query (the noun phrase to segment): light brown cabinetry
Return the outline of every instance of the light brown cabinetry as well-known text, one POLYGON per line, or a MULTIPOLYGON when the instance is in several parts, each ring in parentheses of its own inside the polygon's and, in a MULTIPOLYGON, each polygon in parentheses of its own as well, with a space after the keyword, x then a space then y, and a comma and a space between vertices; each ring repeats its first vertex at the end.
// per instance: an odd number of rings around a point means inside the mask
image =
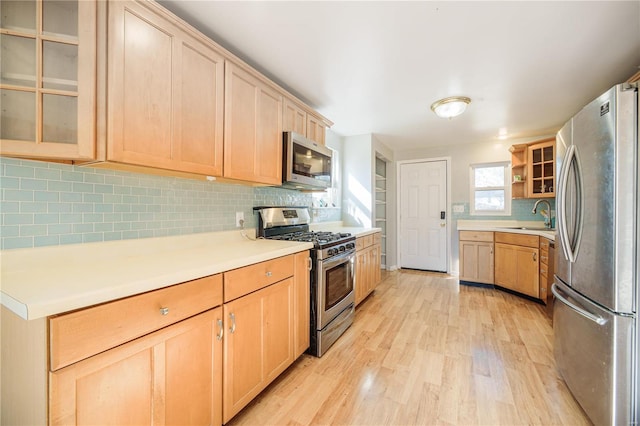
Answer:
POLYGON ((294 357, 296 359, 308 349, 310 345, 310 277, 311 261, 308 250, 296 254, 294 260, 294 268, 295 272, 294 277, 294 357))
POLYGON ((109 2, 108 59, 108 121, 107 160, 119 163, 216 176, 223 174, 223 131, 224 57, 209 46, 189 34, 165 15, 162 9, 152 4, 143 4, 131 1, 109 2))
POLYGON ((283 132, 292 131, 307 137, 307 112, 290 99, 285 97, 283 104, 283 132))
POLYGON ((135 424, 142 425, 161 424, 221 424, 222 343, 217 339, 222 308, 216 308, 133 341, 51 373, 50 378, 50 425, 88 424, 135 424))
POLYGON ((510 147, 511 157, 512 198, 538 198, 555 197, 555 139, 551 138, 526 144, 518 144, 510 147))
POLYGON ((460 280, 481 283, 494 284, 494 233, 489 231, 460 231, 459 238, 460 280))
POLYGON ((380 261, 381 259, 381 232, 376 233, 356 238, 356 245, 355 276, 355 304, 356 306, 372 293, 380 281, 381 277, 380 261))
POLYGON ((531 235, 495 232, 495 284, 508 289, 537 298, 539 298, 539 237, 531 235))
POLYGON ((527 190, 529 198, 555 197, 555 139, 550 139, 529 145, 527 154, 528 160, 528 171, 527 190))
POLYGON ((316 142, 323 145, 325 144, 326 124, 319 118, 311 114, 307 114, 307 138, 316 142))
POLYGON ((292 131, 300 134, 304 136, 308 139, 323 145, 325 144, 325 132, 328 125, 323 119, 309 112, 292 100, 285 97, 283 104, 283 131, 292 131))
POLYGON ((539 298, 547 305, 551 297, 551 285, 553 284, 554 276, 554 251, 555 243, 549 239, 541 237, 539 246, 540 254, 540 285, 539 298))
POLYGON ((223 423, 227 422, 294 361, 294 337, 297 319, 295 313, 296 304, 294 287, 296 283, 292 275, 297 265, 302 273, 302 268, 297 263, 297 259, 293 255, 225 273, 225 293, 224 316, 225 320, 223 394, 223 423), (226 293, 227 283, 228 276, 232 283, 243 284, 244 294, 236 294, 237 298, 229 301, 226 293), (288 266, 289 276, 272 284, 264 285, 275 280, 273 267, 283 270, 288 266))
POLYGON ((225 71, 225 115, 224 138, 224 177, 266 184, 282 184, 282 97, 279 93, 256 76, 227 60, 225 71))
POLYGON ((39 1, 5 1, 1 3, 2 64, 0 76, 0 102, 2 106, 0 129, 0 154, 21 157, 63 159, 91 159, 95 156, 97 31, 96 24, 96 1, 39 1))
POLYGON ((52 361, 49 377, 49 415, 51 424, 219 424, 222 420, 222 308, 218 307, 222 302, 222 276, 217 275, 51 318, 50 323, 50 353, 52 361))

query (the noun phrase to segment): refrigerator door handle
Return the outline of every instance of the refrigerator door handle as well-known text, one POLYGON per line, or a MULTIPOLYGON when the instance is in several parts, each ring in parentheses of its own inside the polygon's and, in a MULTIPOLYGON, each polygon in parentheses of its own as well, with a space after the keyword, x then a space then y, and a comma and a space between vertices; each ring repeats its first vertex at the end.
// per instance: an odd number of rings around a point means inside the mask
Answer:
POLYGON ((559 290, 555 283, 551 286, 551 290, 554 296, 567 306, 580 315, 600 325, 604 325, 607 321, 603 318, 599 316, 593 314, 583 309, 575 304, 571 302, 562 295, 561 295, 559 290))
POLYGON ((577 255, 580 245, 582 233, 583 203, 582 192, 582 171, 578 151, 575 145, 571 145, 567 151, 566 159, 561 172, 561 177, 558 196, 559 197, 558 222, 558 228, 565 258, 572 263, 576 262, 577 255), (577 211, 574 212, 573 223, 573 235, 569 235, 567 223, 567 201, 566 197, 569 180, 569 171, 573 169, 575 176, 575 186, 574 191, 577 211))

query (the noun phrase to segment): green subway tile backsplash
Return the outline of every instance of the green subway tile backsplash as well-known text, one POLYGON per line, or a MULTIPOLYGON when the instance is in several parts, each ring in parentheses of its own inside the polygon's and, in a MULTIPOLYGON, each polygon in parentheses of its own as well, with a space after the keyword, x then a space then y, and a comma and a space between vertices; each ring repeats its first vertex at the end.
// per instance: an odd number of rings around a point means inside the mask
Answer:
MULTIPOLYGON (((228 230, 235 229, 235 211, 243 211, 248 229, 257 225, 252 207, 262 205, 291 205, 312 206, 312 194, 270 187, 255 188, 243 185, 155 176, 43 162, 0 158, 0 248, 7 249, 153 237, 228 230)), ((340 221, 340 209, 330 211, 314 211, 314 221, 340 221)))

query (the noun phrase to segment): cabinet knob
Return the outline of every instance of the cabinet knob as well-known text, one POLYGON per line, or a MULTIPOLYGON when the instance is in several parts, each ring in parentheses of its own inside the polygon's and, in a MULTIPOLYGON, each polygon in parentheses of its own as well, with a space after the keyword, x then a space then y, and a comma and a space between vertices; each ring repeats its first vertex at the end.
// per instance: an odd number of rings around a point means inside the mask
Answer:
POLYGON ((272 272, 271 271, 267 271, 266 274, 267 277, 271 277, 272 276, 272 272))
POLYGON ((168 315, 169 311, 169 308, 167 307, 161 307, 160 310, 160 314, 164 316, 168 315))

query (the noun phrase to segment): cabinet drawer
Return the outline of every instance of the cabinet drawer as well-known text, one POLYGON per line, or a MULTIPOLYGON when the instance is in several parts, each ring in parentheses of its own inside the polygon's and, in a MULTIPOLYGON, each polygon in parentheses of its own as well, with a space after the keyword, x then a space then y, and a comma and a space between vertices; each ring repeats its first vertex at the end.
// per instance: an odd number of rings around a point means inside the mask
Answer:
POLYGON ((373 236, 374 235, 370 234, 365 236, 359 237, 356 240, 356 251, 363 249, 372 245, 373 241, 373 236))
POLYGON ((494 242, 494 232, 490 231, 459 231, 459 240, 463 241, 494 242))
POLYGON ((539 237, 534 235, 510 233, 496 232, 495 235, 495 242, 500 243, 523 246, 527 247, 538 248, 539 244, 539 237))
POLYGON ((224 273, 224 303, 243 296, 294 275, 294 256, 290 255, 255 264, 224 273))
POLYGON ((548 250, 549 248, 550 242, 548 239, 544 238, 540 238, 540 249, 543 250, 548 250))
POLYGON ((218 274, 138 295, 50 318, 49 322, 50 336, 50 367, 53 371, 187 318, 222 304, 222 276, 218 274))

